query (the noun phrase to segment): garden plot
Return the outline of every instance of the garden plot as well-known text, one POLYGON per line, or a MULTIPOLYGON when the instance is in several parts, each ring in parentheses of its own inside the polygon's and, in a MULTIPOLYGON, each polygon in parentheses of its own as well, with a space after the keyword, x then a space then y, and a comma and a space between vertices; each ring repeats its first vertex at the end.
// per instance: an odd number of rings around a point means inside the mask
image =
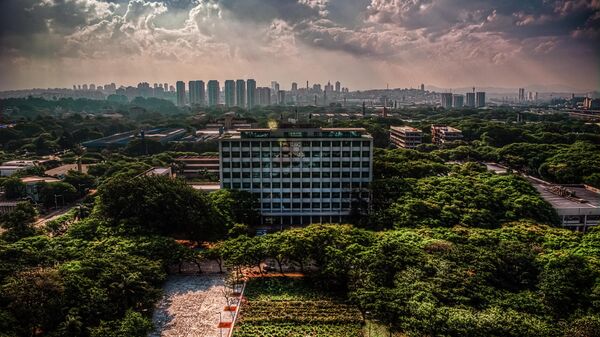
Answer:
POLYGON ((245 296, 247 300, 242 305, 239 318, 234 329, 233 337, 259 337, 263 336, 276 337, 335 337, 362 336, 362 317, 357 308, 336 297, 316 291, 305 284, 302 279, 274 278, 266 279, 251 279, 246 286, 245 296))
MULTIPOLYGON (((155 311, 153 319, 156 329, 148 337, 217 337, 221 335, 218 327, 220 318, 219 313, 221 313, 223 321, 231 322, 232 318, 230 313, 222 311, 227 304, 223 292, 224 279, 222 275, 175 275, 169 277, 164 286, 164 294, 155 311)), ((223 336, 227 335, 229 329, 222 329, 223 336)))

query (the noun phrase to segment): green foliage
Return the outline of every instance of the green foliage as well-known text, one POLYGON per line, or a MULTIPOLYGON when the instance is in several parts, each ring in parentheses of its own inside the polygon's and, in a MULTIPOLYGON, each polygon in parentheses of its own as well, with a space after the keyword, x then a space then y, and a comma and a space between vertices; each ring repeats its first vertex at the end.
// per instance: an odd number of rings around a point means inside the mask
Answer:
POLYGON ((34 207, 28 202, 21 202, 17 204, 16 209, 9 213, 0 216, 0 225, 5 231, 2 235, 3 238, 9 241, 15 241, 21 238, 34 235, 37 232, 33 226, 37 213, 34 207))
POLYGON ((102 214, 109 219, 114 226, 123 225, 126 231, 146 233, 159 233, 165 235, 183 236, 199 241, 204 241, 223 237, 228 230, 226 221, 220 217, 206 194, 191 187, 181 180, 162 176, 142 176, 133 179, 123 178, 114 178, 107 182, 99 188, 100 208, 102 214))
POLYGON ((39 199, 42 204, 47 207, 51 207, 56 206, 57 203, 60 206, 71 202, 77 199, 79 195, 76 188, 72 185, 68 183, 64 182, 52 182, 48 183, 42 182, 44 183, 38 183, 39 199))
POLYGON ((8 199, 19 199, 25 197, 26 193, 26 185, 19 178, 15 177, 10 177, 3 181, 2 185, 5 191, 5 197, 8 199))
MULTIPOLYGON (((486 172, 483 167, 470 163, 455 167, 450 175, 435 175, 418 179, 408 179, 392 178, 375 181, 372 186, 373 196, 373 211, 368 220, 367 226, 373 228, 407 227, 424 226, 453 226, 458 224, 476 227, 493 228, 498 226, 503 222, 522 219, 531 219, 540 223, 553 224, 557 223, 557 217, 551 206, 542 199, 537 192, 527 181, 514 175, 500 176, 486 172)), ((404 164, 409 166, 411 162, 404 164)))
POLYGON ((259 209, 258 200, 252 193, 241 190, 227 190, 223 189, 209 194, 212 203, 218 212, 231 223, 243 223, 251 226, 260 224, 260 213, 256 210, 259 209))
MULTIPOLYGON (((311 307, 301 304, 302 298, 310 298, 314 307, 329 296, 307 288, 316 284, 322 289, 329 287, 346 293, 363 314, 367 312, 395 330, 409 336, 567 336, 571 333, 586 337, 597 325, 600 307, 596 305, 599 283, 597 232, 592 230, 592 238, 566 230, 524 223, 510 223, 496 229, 468 228, 464 227, 405 229, 375 233, 354 230, 349 227, 312 225, 306 228, 289 230, 255 238, 232 239, 222 243, 223 258, 234 267, 255 247, 260 247, 262 258, 312 261, 312 279, 294 280, 292 288, 286 287, 282 280, 271 279, 250 282, 246 294, 251 307, 242 310, 242 323, 238 328, 245 334, 293 335, 301 332, 279 330, 281 325, 292 320, 300 327, 304 322, 296 311, 280 307, 293 300, 304 308, 302 315, 310 315, 311 307), (284 310, 290 314, 282 321, 276 313, 284 310), (292 237, 298 250, 289 248, 292 237), (269 322, 257 323, 267 316, 272 318, 269 322)), ((351 316, 333 314, 329 319, 343 319, 351 316)), ((310 320, 324 327, 328 325, 314 317, 310 320)), ((302 330, 319 334, 319 330, 302 330)))

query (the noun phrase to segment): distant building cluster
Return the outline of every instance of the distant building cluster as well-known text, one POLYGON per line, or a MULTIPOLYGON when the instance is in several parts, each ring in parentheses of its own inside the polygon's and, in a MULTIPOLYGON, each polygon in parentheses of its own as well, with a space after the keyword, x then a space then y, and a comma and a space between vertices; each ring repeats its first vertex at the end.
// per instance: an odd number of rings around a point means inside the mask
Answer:
POLYGON ((272 81, 270 87, 258 87, 255 79, 226 80, 222 88, 218 80, 209 80, 205 86, 205 82, 201 80, 189 81, 186 89, 186 84, 183 80, 176 83, 176 102, 178 106, 204 106, 213 107, 217 106, 251 108, 257 106, 280 105, 326 105, 344 99, 349 92, 348 88, 342 87, 340 82, 336 81, 334 85, 329 82, 323 87, 319 84, 315 84, 310 88, 308 81, 305 88, 298 87, 298 83, 292 82, 290 91, 282 90, 278 81, 272 81))
POLYGON ((440 96, 441 106, 446 109, 453 108, 461 108, 465 107, 472 108, 481 108, 486 106, 486 92, 476 92, 474 87, 473 90, 474 91, 466 93, 466 95, 459 94, 445 93, 441 93, 440 96))

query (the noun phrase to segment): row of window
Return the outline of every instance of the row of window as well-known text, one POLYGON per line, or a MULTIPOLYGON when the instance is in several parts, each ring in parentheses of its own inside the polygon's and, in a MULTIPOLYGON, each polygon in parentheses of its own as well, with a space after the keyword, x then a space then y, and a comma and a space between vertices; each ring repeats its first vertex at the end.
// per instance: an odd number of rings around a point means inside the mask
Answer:
POLYGON ((307 179, 311 178, 311 173, 313 178, 370 178, 370 171, 356 172, 338 172, 340 171, 329 172, 325 171, 321 172, 263 172, 257 171, 255 172, 223 172, 223 179, 236 178, 244 178, 248 179, 251 178, 257 179, 264 178, 296 178, 298 179, 303 178, 307 179))
POLYGON ((263 168, 333 168, 360 168, 358 167, 366 168, 370 168, 370 161, 362 161, 328 162, 261 162, 238 162, 240 161, 228 162, 224 161, 222 165, 224 169, 235 168, 261 168, 261 163, 263 168))
POLYGON ((261 183, 259 182, 232 182, 228 180, 224 180, 222 184, 224 189, 268 189, 270 188, 277 189, 281 188, 286 189, 292 188, 297 189, 312 189, 321 188, 325 189, 330 188, 358 189, 367 188, 369 187, 369 183, 365 182, 364 183, 358 182, 312 182, 312 188, 311 186, 311 182, 266 182, 261 183))
POLYGON ((284 151, 241 151, 243 152, 235 151, 228 151, 224 150, 222 153, 222 158, 352 158, 362 157, 369 158, 370 156, 370 151, 300 151, 296 152, 284 151))
POLYGON ((350 199, 351 197, 357 199, 359 198, 366 199, 369 197, 368 192, 357 193, 345 192, 341 192, 336 192, 272 192, 265 192, 261 193, 259 192, 253 193, 257 198, 262 199, 291 199, 298 199, 323 198, 327 199, 331 198, 336 199, 342 198, 343 199, 350 199))
POLYGON ((341 146, 348 147, 352 146, 355 147, 361 147, 359 146, 370 147, 371 142, 367 141, 300 141, 261 141, 263 142, 255 141, 223 141, 221 145, 225 148, 232 147, 240 147, 240 145, 243 147, 260 147, 262 144, 262 147, 284 147, 297 146, 301 145, 303 147, 321 147, 332 146, 337 147, 341 146))
POLYGON ((265 210, 271 209, 294 210, 310 209, 317 210, 327 210, 350 209, 351 204, 348 202, 316 203, 286 203, 288 202, 281 203, 276 202, 272 203, 262 203, 262 209, 265 210))

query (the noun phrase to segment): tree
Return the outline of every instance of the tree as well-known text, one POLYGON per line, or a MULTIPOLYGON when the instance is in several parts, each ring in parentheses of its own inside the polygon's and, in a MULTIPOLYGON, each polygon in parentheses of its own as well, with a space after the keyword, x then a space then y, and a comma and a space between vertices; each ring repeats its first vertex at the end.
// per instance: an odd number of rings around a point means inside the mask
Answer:
POLYGON ((56 206, 57 202, 60 205, 64 203, 68 203, 73 201, 77 199, 78 195, 77 190, 74 186, 68 183, 62 182, 53 182, 47 183, 39 183, 38 186, 40 202, 44 204, 44 206, 49 207, 56 206))
POLYGON ((73 170, 67 172, 63 181, 66 183, 70 184, 75 187, 80 195, 83 195, 86 190, 95 187, 95 178, 85 173, 80 172, 73 170))
POLYGON ((1 235, 10 241, 15 241, 22 238, 35 235, 36 231, 33 225, 37 214, 35 208, 28 202, 21 202, 17 204, 16 209, 9 213, 4 215, 0 218, 2 227, 7 231, 1 235))
POLYGON ((64 285, 57 269, 53 268, 35 268, 22 271, 11 277, 2 286, 3 297, 10 301, 9 308, 19 323, 20 335, 36 336, 38 330, 45 331, 51 331, 62 320, 64 285))
POLYGON ((3 182, 3 186, 5 190, 5 195, 7 199, 19 199, 25 197, 26 193, 26 185, 19 178, 15 177, 10 177, 3 182))
POLYGON ((147 233, 156 233, 189 238, 200 242, 224 237, 228 230, 226 223, 214 209, 205 193, 194 189, 181 180, 162 176, 143 176, 132 179, 127 177, 113 178, 99 188, 100 208, 103 215, 110 219, 113 226, 124 225, 128 231, 147 233))
POLYGON ((544 300, 558 317, 565 317, 576 308, 583 307, 588 304, 591 286, 594 284, 595 277, 584 258, 571 254, 565 254, 551 257, 544 267, 540 275, 539 288, 544 300))
POLYGON ((259 204, 258 200, 251 192, 240 190, 230 190, 222 189, 209 194, 212 203, 218 212, 231 223, 243 223, 252 226, 260 224, 260 213, 258 212, 259 204))

